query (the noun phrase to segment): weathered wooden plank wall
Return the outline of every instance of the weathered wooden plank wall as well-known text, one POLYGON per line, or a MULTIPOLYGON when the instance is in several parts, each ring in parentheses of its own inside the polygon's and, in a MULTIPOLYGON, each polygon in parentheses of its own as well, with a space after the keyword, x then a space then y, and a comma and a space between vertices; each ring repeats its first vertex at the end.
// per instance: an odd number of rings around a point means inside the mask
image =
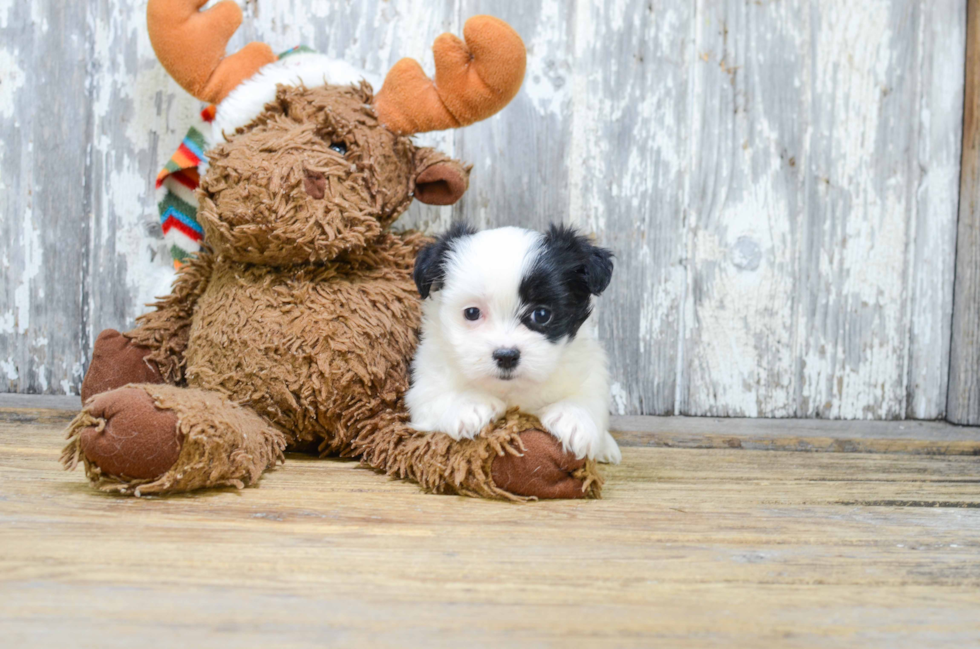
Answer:
POLYGON ((683 368, 688 372, 679 405, 681 412, 696 414, 844 417, 937 417, 944 409, 960 131, 964 3, 903 1, 855 3, 840 2, 706 3, 697 40, 699 66, 694 105, 704 112, 695 124, 696 160, 690 204, 691 288, 686 313, 683 368))
POLYGON ((93 110, 89 97, 87 8, 84 3, 0 2, 0 269, 3 279, 0 289, 0 391, 76 392, 88 356, 87 323, 89 316, 87 256, 92 227, 89 161, 93 110))
MULTIPOLYGON (((952 341, 948 402, 948 418, 955 423, 980 425, 980 316, 980 78, 973 74, 967 78, 965 86, 964 129, 960 194, 952 341)), ((974 71, 980 70, 980 0, 969 0, 967 60, 969 68, 974 71)))
MULTIPOLYGON (((575 0, 365 0, 247 0, 245 25, 232 44, 260 38, 281 51, 302 42, 381 75, 400 56, 414 55, 431 71, 431 41, 475 13, 493 13, 511 22, 528 42, 529 66, 525 88, 506 112, 465 130, 425 136, 428 143, 475 164, 470 193, 456 208, 414 208, 401 223, 438 230, 457 217, 485 226, 569 221, 589 230, 618 253, 617 274, 595 320, 612 356, 614 405, 618 413, 859 418, 942 417, 946 411, 963 98, 966 0, 785 1, 575 0)), ((0 391, 77 392, 93 338, 104 326, 126 327, 158 288, 166 265, 155 218, 153 179, 199 106, 168 79, 152 55, 140 0, 18 3, 0 0, 0 255, 5 281, 0 297, 0 391)))

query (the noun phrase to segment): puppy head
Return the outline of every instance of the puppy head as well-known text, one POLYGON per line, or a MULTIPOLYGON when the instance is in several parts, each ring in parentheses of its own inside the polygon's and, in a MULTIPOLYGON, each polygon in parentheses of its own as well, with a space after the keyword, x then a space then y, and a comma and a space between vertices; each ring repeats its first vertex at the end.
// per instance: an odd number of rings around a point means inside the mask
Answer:
POLYGON ((591 312, 592 297, 601 294, 608 285, 613 271, 612 254, 565 226, 553 226, 544 234, 513 227, 478 232, 458 223, 437 241, 421 251, 417 259, 414 277, 422 298, 426 298, 424 335, 443 347, 458 371, 471 381, 486 386, 512 381, 543 382, 552 375, 563 353, 591 312))

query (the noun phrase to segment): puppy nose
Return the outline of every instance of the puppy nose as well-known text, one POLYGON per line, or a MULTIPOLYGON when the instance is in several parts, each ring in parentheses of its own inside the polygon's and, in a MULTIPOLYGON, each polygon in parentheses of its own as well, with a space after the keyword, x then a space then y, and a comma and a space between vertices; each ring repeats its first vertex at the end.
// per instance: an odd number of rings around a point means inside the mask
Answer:
POLYGON ((520 351, 516 348, 502 348, 494 351, 492 356, 498 366, 502 369, 512 369, 517 366, 520 358, 520 351))

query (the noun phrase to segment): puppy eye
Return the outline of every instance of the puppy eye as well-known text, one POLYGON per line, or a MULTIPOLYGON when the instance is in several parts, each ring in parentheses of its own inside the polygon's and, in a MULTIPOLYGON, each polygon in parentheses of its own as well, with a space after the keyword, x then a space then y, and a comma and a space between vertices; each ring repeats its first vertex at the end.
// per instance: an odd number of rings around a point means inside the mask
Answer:
POLYGON ((471 321, 475 321, 479 319, 481 314, 480 309, 475 307, 469 307, 464 310, 464 319, 471 321))
POLYGON ((342 142, 334 142, 330 144, 329 148, 343 156, 347 154, 347 149, 346 145, 342 142))
POLYGON ((546 308, 541 307, 534 310, 531 317, 532 321, 536 324, 541 325, 547 324, 552 318, 552 312, 546 308))

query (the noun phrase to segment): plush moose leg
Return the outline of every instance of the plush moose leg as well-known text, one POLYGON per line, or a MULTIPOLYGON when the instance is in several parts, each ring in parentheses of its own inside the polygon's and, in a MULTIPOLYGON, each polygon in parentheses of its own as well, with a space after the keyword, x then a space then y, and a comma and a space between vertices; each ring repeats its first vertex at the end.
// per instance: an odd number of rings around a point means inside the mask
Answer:
POLYGON ((133 384, 97 395, 87 403, 68 428, 68 442, 62 454, 62 462, 68 470, 83 462, 87 477, 98 489, 137 495, 188 491, 205 487, 230 486, 241 488, 257 481, 263 472, 283 460, 285 437, 251 410, 235 405, 218 393, 156 384, 133 384))
POLYGON ((149 348, 136 344, 129 338, 114 329, 108 329, 101 332, 94 344, 92 361, 81 386, 81 396, 83 404, 91 397, 131 383, 140 383, 155 384, 164 382, 156 364, 148 358, 153 351, 149 348))
POLYGON ((594 461, 577 460, 562 449, 560 442, 541 429, 538 420, 513 410, 501 421, 489 426, 473 440, 456 441, 444 434, 419 433, 408 427, 405 413, 386 412, 365 423, 353 444, 354 449, 367 464, 392 476, 417 482, 425 491, 510 500, 542 499, 599 498, 602 482, 594 461))

